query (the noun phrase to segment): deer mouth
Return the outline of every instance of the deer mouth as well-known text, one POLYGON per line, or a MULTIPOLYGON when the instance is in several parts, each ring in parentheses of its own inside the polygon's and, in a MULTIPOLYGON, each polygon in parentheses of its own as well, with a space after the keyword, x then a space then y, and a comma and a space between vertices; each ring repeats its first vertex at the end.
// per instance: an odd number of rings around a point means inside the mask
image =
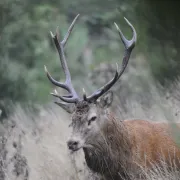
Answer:
POLYGON ((79 147, 71 149, 70 148, 70 152, 73 153, 78 151, 83 147, 79 147))
POLYGON ((69 149, 72 153, 77 151, 81 149, 82 147, 83 146, 79 145, 75 144, 77 145, 69 145, 68 147, 69 149))

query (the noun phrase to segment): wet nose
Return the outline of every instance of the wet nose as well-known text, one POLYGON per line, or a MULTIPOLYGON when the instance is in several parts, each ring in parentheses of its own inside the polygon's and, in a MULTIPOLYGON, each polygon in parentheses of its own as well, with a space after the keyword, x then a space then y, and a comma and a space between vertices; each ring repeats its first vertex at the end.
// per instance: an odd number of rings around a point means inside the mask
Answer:
POLYGON ((69 140, 67 143, 69 149, 74 151, 78 149, 78 144, 80 143, 76 140, 69 140))

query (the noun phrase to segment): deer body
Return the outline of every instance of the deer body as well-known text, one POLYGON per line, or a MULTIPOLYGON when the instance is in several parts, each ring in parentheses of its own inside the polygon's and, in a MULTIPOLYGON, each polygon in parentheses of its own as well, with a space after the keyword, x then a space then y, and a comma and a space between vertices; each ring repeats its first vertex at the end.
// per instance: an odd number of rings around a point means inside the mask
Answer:
MULTIPOLYGON (((133 159, 140 165, 145 168, 150 168, 154 164, 159 165, 163 162, 167 164, 167 165, 171 165, 174 163, 178 166, 180 167, 180 160, 179 162, 180 154, 180 148, 177 144, 176 140, 175 139, 177 135, 175 132, 175 128, 173 128, 173 125, 168 123, 162 122, 154 122, 143 120, 126 120, 122 123, 124 123, 126 128, 129 133, 129 136, 131 140, 132 145, 132 149, 133 159)), ((180 126, 180 124, 174 124, 178 130, 180 126)))
POLYGON ((88 116, 91 117, 97 115, 98 120, 95 120, 98 122, 92 122, 91 126, 92 130, 90 133, 90 136, 86 136, 87 131, 88 130, 84 127, 81 131, 79 127, 77 132, 76 130, 72 132, 72 135, 69 145, 72 149, 76 151, 72 145, 71 141, 78 142, 79 147, 75 145, 77 147, 77 151, 82 146, 85 155, 85 159, 88 166, 91 170, 104 176, 107 180, 110 179, 118 180, 123 179, 130 179, 132 174, 138 176, 140 172, 141 168, 150 169, 154 165, 161 165, 161 163, 165 163, 172 167, 173 163, 178 167, 180 167, 180 149, 173 138, 173 128, 170 124, 161 122, 163 123, 152 122, 145 120, 135 119, 137 120, 126 120, 122 121, 114 117, 107 109, 103 112, 103 111, 99 105, 95 105, 89 106, 88 104, 85 109, 81 107, 79 108, 83 111, 81 116, 77 109, 72 116, 72 121, 81 121, 81 126, 83 123, 83 121, 87 123, 88 116), (82 142, 82 138, 86 138, 86 142, 82 142), (87 117, 83 116, 87 113, 87 117), (96 106, 95 108, 92 106, 96 106), (85 129, 86 131, 82 131, 85 129))
POLYGON ((137 37, 135 29, 127 19, 125 19, 127 23, 130 27, 133 33, 133 37, 130 41, 126 39, 117 25, 115 24, 125 48, 125 50, 121 68, 119 71, 118 65, 114 77, 109 82, 100 88, 88 97, 83 89, 83 98, 80 98, 73 87, 71 80, 71 76, 67 64, 64 51, 65 46, 70 34, 79 15, 74 20, 69 28, 67 33, 62 41, 59 41, 57 32, 54 36, 51 32, 53 40, 58 51, 62 68, 66 76, 65 83, 54 80, 45 67, 48 79, 55 85, 66 90, 69 93, 65 95, 58 95, 57 91, 51 94, 62 101, 55 102, 69 113, 73 114, 72 115, 71 125, 72 129, 72 134, 67 143, 69 150, 73 152, 83 149, 87 165, 91 170, 100 174, 107 179, 119 180, 124 178, 129 179, 132 174, 139 174, 140 166, 149 169, 155 164, 160 164, 161 160, 170 165, 175 162, 179 166, 178 158, 180 158, 180 150, 173 138, 173 129, 165 123, 155 123, 143 120, 129 120, 121 121, 108 112, 108 108, 111 104, 113 100, 113 95, 110 89, 118 80, 124 72, 128 64, 129 59, 136 42, 137 37))

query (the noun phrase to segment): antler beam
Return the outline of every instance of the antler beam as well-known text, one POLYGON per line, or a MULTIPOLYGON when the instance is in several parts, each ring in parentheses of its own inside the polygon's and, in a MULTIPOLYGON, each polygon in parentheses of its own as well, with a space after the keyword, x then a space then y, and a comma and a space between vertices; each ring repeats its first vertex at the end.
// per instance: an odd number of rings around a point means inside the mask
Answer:
POLYGON ((114 23, 119 33, 121 39, 125 47, 124 58, 123 56, 122 66, 120 70, 118 70, 118 64, 117 66, 117 70, 116 70, 114 78, 107 83, 107 84, 100 88, 91 95, 87 97, 84 95, 85 96, 87 101, 95 101, 106 92, 114 85, 124 72, 128 64, 130 56, 132 51, 135 46, 136 41, 137 39, 137 35, 135 29, 131 23, 125 18, 124 18, 128 25, 130 26, 133 33, 133 38, 131 40, 127 40, 120 29, 116 23, 114 23))
MULTIPOLYGON (((124 55, 122 63, 121 69, 119 69, 117 64, 117 69, 114 76, 112 80, 111 80, 106 84, 100 88, 91 95, 87 97, 85 91, 83 91, 83 98, 81 99, 78 96, 72 84, 71 79, 71 75, 68 68, 65 56, 64 49, 65 46, 70 35, 77 20, 79 16, 79 14, 78 14, 73 21, 70 26, 64 38, 60 43, 58 39, 59 38, 57 30, 55 36, 51 31, 51 35, 54 41, 54 43, 58 52, 61 64, 62 67, 66 77, 65 83, 57 81, 50 75, 45 65, 45 71, 50 82, 54 84, 54 85, 62 88, 66 90, 70 94, 62 96, 58 95, 57 91, 54 92, 56 93, 50 93, 54 96, 67 103, 76 103, 81 100, 86 100, 84 101, 94 102, 101 96, 111 88, 118 80, 124 72, 128 64, 131 53, 135 45, 137 39, 137 35, 135 29, 131 23, 125 18, 124 18, 127 23, 130 27, 133 33, 133 36, 131 40, 127 40, 116 23, 114 23, 119 33, 119 35, 125 47, 124 55)), ((59 105, 62 103, 58 103, 59 105)))
POLYGON ((59 55, 61 64, 62 67, 66 77, 66 79, 64 83, 56 81, 50 74, 45 65, 45 71, 47 75, 47 76, 51 83, 68 91, 69 93, 68 95, 64 96, 60 96, 56 93, 50 93, 54 96, 59 98, 63 101, 69 103, 76 103, 79 99, 79 98, 73 86, 71 81, 71 77, 67 64, 64 51, 64 48, 70 35, 75 24, 79 16, 79 14, 78 14, 73 21, 68 30, 64 38, 60 43, 58 39, 59 37, 57 30, 55 36, 51 31, 50 33, 55 45, 59 55))

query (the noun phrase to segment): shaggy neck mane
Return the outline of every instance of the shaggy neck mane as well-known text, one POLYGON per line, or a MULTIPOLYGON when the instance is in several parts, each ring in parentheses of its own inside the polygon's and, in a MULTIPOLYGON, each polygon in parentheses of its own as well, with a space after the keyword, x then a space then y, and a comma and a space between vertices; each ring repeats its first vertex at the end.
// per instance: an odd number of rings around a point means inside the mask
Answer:
POLYGON ((108 118, 107 123, 105 123, 103 127, 102 126, 101 131, 92 138, 92 142, 88 142, 91 144, 91 148, 84 148, 85 158, 88 166, 95 172, 97 172, 103 174, 108 178, 112 179, 120 179, 119 173, 123 177, 127 177, 128 171, 130 167, 130 163, 132 159, 131 149, 132 147, 127 130, 124 125, 122 121, 118 120, 115 119, 112 115, 108 114, 107 113, 108 118))

